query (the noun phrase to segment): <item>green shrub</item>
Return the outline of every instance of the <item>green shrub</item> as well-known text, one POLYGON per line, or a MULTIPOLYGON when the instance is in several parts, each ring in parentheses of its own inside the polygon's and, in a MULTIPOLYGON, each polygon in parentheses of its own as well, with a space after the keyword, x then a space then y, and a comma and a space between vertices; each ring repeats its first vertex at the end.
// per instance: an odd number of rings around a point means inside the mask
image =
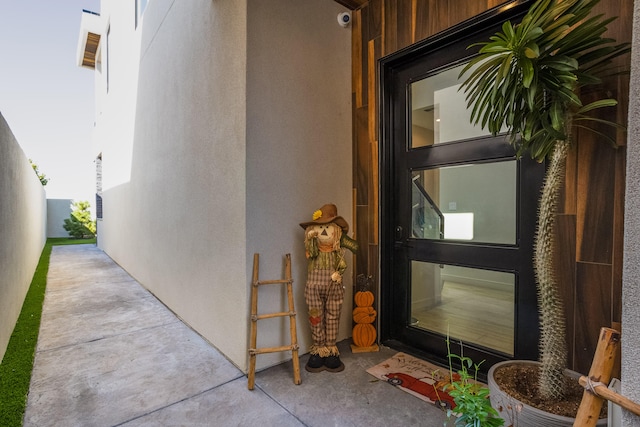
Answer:
POLYGON ((91 219, 91 215, 89 209, 90 205, 88 201, 82 201, 78 202, 73 202, 72 205, 74 209, 69 218, 64 220, 63 228, 72 236, 76 238, 90 238, 95 236, 96 228, 95 222, 91 219))

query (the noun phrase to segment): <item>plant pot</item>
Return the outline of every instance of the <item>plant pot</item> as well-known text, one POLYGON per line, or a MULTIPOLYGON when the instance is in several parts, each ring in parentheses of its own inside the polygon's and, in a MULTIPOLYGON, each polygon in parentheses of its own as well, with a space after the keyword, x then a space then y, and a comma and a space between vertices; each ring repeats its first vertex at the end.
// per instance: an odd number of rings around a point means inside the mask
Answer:
MULTIPOLYGON (((500 415, 505 421, 505 426, 524 427, 538 427, 542 426, 549 427, 573 427, 575 418, 557 415, 533 407, 524 403, 512 396, 507 394, 499 388, 494 379, 494 371, 500 367, 515 364, 524 364, 540 366, 538 361, 519 360, 508 361, 500 362, 492 366, 489 370, 487 379, 490 392, 490 398, 492 407, 498 411, 500 415)), ((565 375, 577 379, 581 376, 577 372, 569 370, 565 370, 565 375)), ((607 426, 607 418, 601 418, 596 425, 599 426, 607 426)))

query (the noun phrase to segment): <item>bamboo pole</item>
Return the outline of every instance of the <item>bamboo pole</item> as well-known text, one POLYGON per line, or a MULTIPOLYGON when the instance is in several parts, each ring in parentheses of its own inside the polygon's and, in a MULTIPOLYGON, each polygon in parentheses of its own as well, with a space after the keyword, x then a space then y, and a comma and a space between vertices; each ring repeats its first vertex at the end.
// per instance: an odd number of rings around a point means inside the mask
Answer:
POLYGON ((291 269, 291 255, 286 253, 285 276, 287 283, 288 307, 290 311, 290 325, 291 345, 294 380, 294 384, 298 385, 301 384, 301 379, 298 352, 296 320, 296 314, 294 306, 293 284, 291 269))
MULTIPOLYGON (((593 385, 595 392, 600 396, 606 399, 637 415, 640 415, 640 404, 637 403, 614 391, 609 389, 606 385, 602 384, 593 385)), ((589 387, 587 377, 581 376, 579 379, 579 383, 585 388, 589 387)))
POLYGON ((286 346, 267 347, 259 348, 255 349, 255 348, 249 350, 250 354, 254 355, 272 353, 277 352, 290 351, 294 350, 292 345, 284 345, 286 346))
POLYGON ((259 253, 254 253, 252 285, 251 288, 251 323, 250 340, 249 359, 248 390, 254 390, 256 364, 256 355, 255 351, 257 344, 257 321, 258 293, 259 261, 259 253))
POLYGON ((295 313, 291 312, 280 312, 276 313, 271 313, 259 315, 256 316, 258 320, 281 317, 294 316, 295 316, 295 313))
MULTIPOLYGON (((601 328, 601 329, 598 343, 589 373, 588 380, 592 383, 608 384, 611 378, 611 373, 615 362, 615 358, 620 341, 620 332, 610 328, 601 328)), ((598 420, 600 411, 605 399, 589 389, 585 389, 574 423, 574 427, 588 427, 595 426, 598 420)), ((585 378, 585 385, 588 381, 585 378)))

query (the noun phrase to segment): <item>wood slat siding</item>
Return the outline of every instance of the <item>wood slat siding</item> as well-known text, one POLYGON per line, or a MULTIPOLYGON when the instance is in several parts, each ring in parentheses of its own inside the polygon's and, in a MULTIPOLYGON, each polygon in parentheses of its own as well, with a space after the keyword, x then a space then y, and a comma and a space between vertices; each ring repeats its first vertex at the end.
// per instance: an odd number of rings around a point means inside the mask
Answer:
POLYGON ((599 331, 606 321, 611 326, 611 303, 612 299, 611 290, 611 277, 612 265, 581 262, 577 262, 575 302, 575 315, 574 320, 575 324, 574 335, 575 339, 573 347, 568 347, 573 350, 573 369, 582 373, 589 372, 599 335, 592 331, 599 331))
POLYGON ((586 132, 578 132, 579 138, 575 147, 578 153, 577 190, 577 250, 576 257, 577 261, 607 264, 612 265, 613 238, 614 224, 613 213, 614 209, 615 167, 615 150, 603 143, 597 141, 594 134, 587 135, 586 132))
MULTIPOLYGON (((566 300, 570 366, 587 372, 594 353, 600 326, 608 326, 621 321, 622 249, 624 197, 625 146, 626 134, 618 132, 617 144, 622 147, 616 150, 591 136, 578 134, 577 146, 569 156, 564 190, 560 205, 561 214, 558 221, 559 264, 562 286, 561 293, 566 300)), ((385 218, 378 218, 378 109, 376 103, 377 61, 383 57, 505 2, 501 0, 336 0, 342 4, 353 9, 352 35, 354 132, 353 131, 355 222, 360 249, 356 257, 355 274, 373 275, 376 282, 379 262, 378 238, 379 222, 385 218)), ((610 26, 609 35, 620 41, 631 41, 633 6, 629 0, 602 0, 596 12, 620 18, 610 26)), ((620 99, 615 118, 625 124, 628 102, 628 75, 606 82, 607 88, 620 99)), ((619 62, 628 67, 629 57, 619 62)))
MULTIPOLYGON (((576 286, 575 250, 576 246, 576 214, 560 214, 557 218, 557 231, 556 241, 558 248, 562 248, 562 252, 556 257, 555 264, 557 282, 565 285, 560 288, 560 296, 565 303, 565 315, 567 336, 569 337, 572 344, 574 340, 576 306, 575 308, 576 286)), ((573 350, 569 349, 569 363, 573 366, 574 363, 573 350)))

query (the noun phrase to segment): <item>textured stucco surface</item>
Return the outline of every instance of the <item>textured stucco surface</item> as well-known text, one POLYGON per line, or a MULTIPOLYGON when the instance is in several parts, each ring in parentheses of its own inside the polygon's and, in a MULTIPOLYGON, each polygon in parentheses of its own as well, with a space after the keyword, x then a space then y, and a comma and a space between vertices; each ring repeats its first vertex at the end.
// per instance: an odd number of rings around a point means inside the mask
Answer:
MULTIPOLYGON (((246 266, 251 269, 254 253, 260 253, 260 279, 278 279, 283 277, 283 255, 291 252, 299 342, 303 353, 312 344, 304 293, 307 271, 304 246, 304 231, 298 224, 311 220, 314 211, 327 203, 335 203, 339 213, 351 226, 349 236, 353 236, 352 189, 351 29, 338 26, 336 16, 345 9, 332 1, 262 0, 249 0, 248 7, 247 73, 247 158, 246 217, 247 241, 246 266)), ((353 272, 353 256, 346 250, 348 268, 344 276, 345 295, 338 340, 351 337, 352 309, 351 277, 353 272)), ((259 346, 280 345, 289 341, 288 320, 259 323, 259 337, 265 339, 259 346)), ((269 312, 284 311, 286 306, 280 289, 260 289, 260 309, 269 312)), ((285 352, 259 356, 259 363, 271 365, 287 357, 285 352)))
MULTIPOLYGON (((242 370, 247 366, 249 295, 254 251, 264 255, 260 278, 282 278, 283 254, 292 253, 301 346, 305 350, 306 321, 303 292, 306 269, 300 222, 308 220, 315 209, 328 202, 337 203, 340 214, 352 223, 350 30, 339 27, 336 17, 341 7, 325 0, 221 1, 192 1, 158 0, 149 2, 137 30, 128 5, 102 1, 101 17, 110 29, 109 89, 106 93, 104 69, 97 76, 98 121, 96 125, 96 141, 103 155, 103 216, 98 243, 103 250, 242 370)), ((288 325, 275 319, 261 328, 259 347, 281 345, 288 340, 288 325)), ((282 296, 267 293, 260 300, 269 311, 282 302, 282 296)), ((280 354, 258 357, 258 367, 275 364, 286 355, 280 354)), ((340 337, 349 336, 350 307, 345 307, 345 323, 340 337)))
POLYGON ((101 230, 101 245, 108 254, 176 313, 241 367, 246 357, 246 318, 245 213, 245 65, 246 11, 244 2, 174 1, 160 0, 149 3, 136 30, 129 5, 103 1, 101 17, 110 21, 112 41, 109 92, 102 105, 102 121, 97 124, 103 156, 103 220, 101 230))
POLYGON ((46 197, 44 189, 4 118, 0 113, 0 361, 4 355, 10 337, 20 312, 46 239, 46 197))
MULTIPOLYGON (((627 157, 624 240, 623 290, 622 301, 623 306, 622 321, 622 394, 636 402, 640 402, 640 324, 640 52, 637 47, 640 35, 640 2, 635 1, 634 6, 633 44, 631 60, 631 71, 627 157)), ((627 412, 623 416, 623 426, 640 426, 640 417, 627 412)))

